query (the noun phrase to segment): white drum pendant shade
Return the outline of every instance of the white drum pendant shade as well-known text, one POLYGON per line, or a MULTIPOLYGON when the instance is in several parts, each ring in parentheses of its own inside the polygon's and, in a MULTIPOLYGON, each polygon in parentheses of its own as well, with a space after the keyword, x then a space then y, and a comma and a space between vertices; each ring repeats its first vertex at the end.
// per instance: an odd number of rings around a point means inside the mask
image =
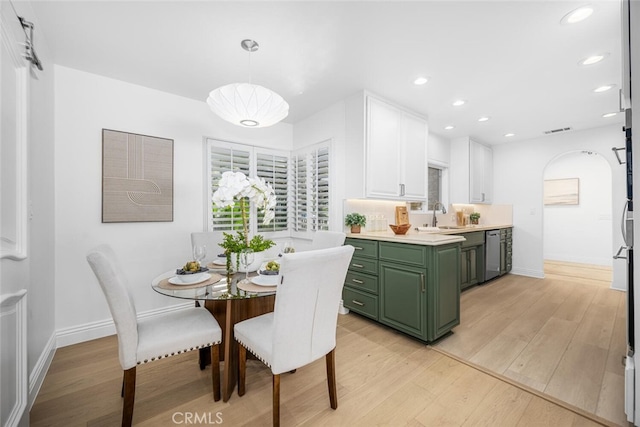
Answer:
POLYGON ((287 117, 289 109, 288 103, 278 94, 264 87, 248 83, 233 83, 216 89, 210 92, 207 102, 213 112, 223 119, 234 124, 245 127, 268 127, 287 117))

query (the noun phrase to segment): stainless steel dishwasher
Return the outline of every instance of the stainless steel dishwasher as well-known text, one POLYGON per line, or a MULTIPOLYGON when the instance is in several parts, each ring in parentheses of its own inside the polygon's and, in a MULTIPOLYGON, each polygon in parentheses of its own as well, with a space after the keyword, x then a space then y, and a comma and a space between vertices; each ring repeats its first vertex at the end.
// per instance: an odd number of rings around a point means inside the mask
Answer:
POLYGON ((486 231, 485 240, 485 282, 500 275, 500 230, 492 230, 486 231))

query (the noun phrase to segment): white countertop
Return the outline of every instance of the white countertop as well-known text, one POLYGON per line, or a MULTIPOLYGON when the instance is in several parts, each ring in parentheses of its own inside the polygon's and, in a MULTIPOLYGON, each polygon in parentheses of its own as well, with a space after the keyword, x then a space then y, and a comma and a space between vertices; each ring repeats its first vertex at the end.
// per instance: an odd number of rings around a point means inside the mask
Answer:
POLYGON ((438 232, 419 232, 412 229, 408 231, 406 235, 395 235, 392 231, 352 233, 348 233, 347 237, 352 238, 393 242, 433 246, 441 245, 465 241, 465 238, 459 235, 459 234, 477 231, 484 231, 512 227, 512 225, 502 224, 497 225, 471 225, 460 228, 448 229, 442 229, 438 232))

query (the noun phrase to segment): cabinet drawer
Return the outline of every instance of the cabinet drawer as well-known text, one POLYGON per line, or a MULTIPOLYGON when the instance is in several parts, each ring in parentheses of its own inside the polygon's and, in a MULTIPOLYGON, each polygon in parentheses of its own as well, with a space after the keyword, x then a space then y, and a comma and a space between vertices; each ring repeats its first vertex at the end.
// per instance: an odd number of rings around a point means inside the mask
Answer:
POLYGON ((378 321, 378 297, 373 295, 358 291, 349 287, 343 287, 343 305, 353 311, 378 321))
POLYGON ((347 238, 345 241, 345 245, 352 245, 355 249, 354 256, 357 257, 378 258, 378 241, 359 239, 347 238))
POLYGON ((357 273, 358 272, 348 271, 346 277, 345 282, 345 286, 347 286, 376 294, 378 294, 378 277, 369 275, 357 273))
POLYGON ((465 248, 473 246, 483 245, 485 241, 485 232, 480 231, 478 232, 467 233, 463 233, 460 235, 466 239, 466 241, 462 242, 462 248, 465 248))
POLYGON ((378 261, 364 258, 356 257, 354 256, 351 261, 349 265, 349 271, 351 271, 376 275, 378 274, 378 261))
POLYGON ((417 245, 396 243, 384 242, 379 243, 380 260, 390 261, 422 267, 426 267, 426 258, 427 248, 423 246, 417 245))
POLYGON ((507 228, 506 231, 506 236, 510 238, 511 236, 512 238, 512 233, 513 229, 511 228, 507 228))

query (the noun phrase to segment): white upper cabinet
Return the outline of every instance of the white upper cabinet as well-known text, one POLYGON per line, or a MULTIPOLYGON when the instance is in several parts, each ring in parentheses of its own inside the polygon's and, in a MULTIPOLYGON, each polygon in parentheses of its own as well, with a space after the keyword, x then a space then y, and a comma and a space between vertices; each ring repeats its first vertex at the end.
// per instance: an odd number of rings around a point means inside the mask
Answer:
POLYGON ((471 140, 469 145, 470 147, 470 203, 492 203, 493 160, 491 148, 488 147, 471 140))
POLYGON ((365 93, 361 93, 346 100, 347 136, 348 170, 347 197, 415 201, 427 200, 427 144, 428 128, 425 120, 385 101, 365 93))
POLYGON ((468 138, 459 138, 451 142, 451 163, 450 180, 451 202, 456 203, 488 204, 492 203, 493 197, 493 157, 491 148, 476 142, 468 138))

